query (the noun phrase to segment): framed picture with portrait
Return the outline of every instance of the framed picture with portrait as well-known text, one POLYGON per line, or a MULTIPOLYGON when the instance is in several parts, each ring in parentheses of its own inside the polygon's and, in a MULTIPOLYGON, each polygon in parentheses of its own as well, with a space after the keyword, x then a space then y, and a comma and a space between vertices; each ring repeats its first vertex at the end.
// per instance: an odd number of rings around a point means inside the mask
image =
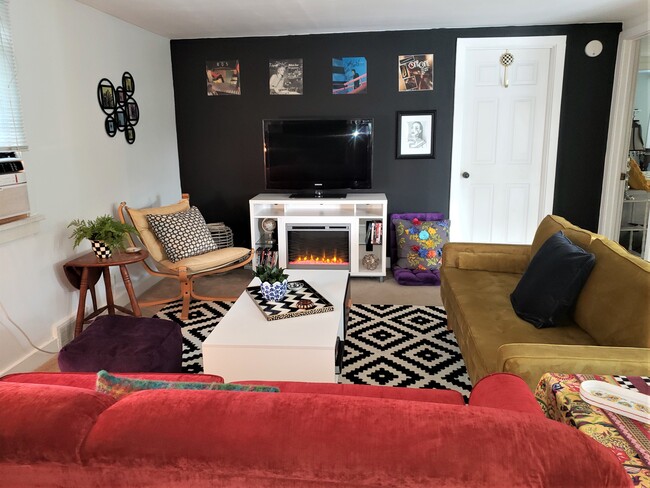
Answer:
POLYGON ((435 159, 435 134, 436 110, 430 110, 428 111, 411 111, 397 112, 397 122, 396 159, 435 159))

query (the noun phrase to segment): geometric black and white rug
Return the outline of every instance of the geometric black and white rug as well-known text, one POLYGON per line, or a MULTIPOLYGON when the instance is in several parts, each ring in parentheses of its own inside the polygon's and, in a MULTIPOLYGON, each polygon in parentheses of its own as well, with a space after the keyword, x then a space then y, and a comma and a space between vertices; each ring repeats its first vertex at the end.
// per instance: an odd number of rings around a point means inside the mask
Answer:
MULTIPOLYGON (((353 304, 350 311, 340 383, 346 383, 423 388, 445 388, 458 391, 466 397, 472 388, 453 332, 447 330, 446 312, 441 307, 404 305, 367 305, 353 304)), ((202 373, 201 344, 231 307, 233 302, 191 302, 188 320, 182 322, 179 317, 182 306, 180 301, 165 306, 154 317, 175 321, 182 327, 183 339, 183 372, 202 373)))
POLYGON ((233 302, 213 301, 191 301, 188 320, 182 322, 180 315, 182 308, 182 301, 177 301, 167 305, 153 317, 175 321, 181 326, 183 338, 183 355, 182 370, 186 373, 203 373, 201 343, 207 338, 214 328, 232 306, 233 302))
POLYGON ((348 383, 403 387, 428 388, 444 388, 459 391, 465 396, 469 395, 471 386, 462 357, 453 332, 448 330, 446 313, 443 308, 432 306, 394 305, 355 305, 351 308, 346 338, 341 383, 348 383))

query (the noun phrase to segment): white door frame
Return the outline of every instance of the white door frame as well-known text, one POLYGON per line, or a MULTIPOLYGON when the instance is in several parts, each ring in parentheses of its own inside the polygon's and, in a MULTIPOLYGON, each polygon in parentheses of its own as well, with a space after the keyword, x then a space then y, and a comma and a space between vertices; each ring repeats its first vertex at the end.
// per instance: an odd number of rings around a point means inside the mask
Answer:
POLYGON ((458 38, 457 43, 455 95, 454 106, 453 134, 449 209, 451 222, 457 221, 460 215, 459 198, 459 190, 462 168, 461 153, 463 137, 463 115, 466 102, 458 95, 464 91, 465 53, 470 48, 480 48, 491 49, 498 48, 509 49, 529 46, 551 49, 550 68, 546 111, 547 115, 544 133, 544 152, 542 158, 538 223, 547 214, 552 213, 554 192, 558 142, 566 41, 566 36, 530 36, 528 37, 479 38, 458 38))
POLYGON ((627 173, 627 160, 631 130, 632 110, 635 96, 636 84, 638 74, 640 39, 650 34, 649 24, 646 23, 624 31, 619 36, 619 40, 610 114, 607 145, 603 177, 598 233, 618 242, 622 214, 623 196, 625 184, 620 175, 627 173))

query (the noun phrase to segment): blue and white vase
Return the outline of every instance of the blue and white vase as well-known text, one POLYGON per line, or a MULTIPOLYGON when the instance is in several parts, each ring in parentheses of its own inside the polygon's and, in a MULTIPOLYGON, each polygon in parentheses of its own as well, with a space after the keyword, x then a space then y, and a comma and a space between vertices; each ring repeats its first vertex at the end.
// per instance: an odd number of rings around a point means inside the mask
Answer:
POLYGON ((103 241, 97 240, 90 240, 92 249, 97 257, 100 259, 105 259, 110 258, 112 254, 111 250, 103 241))
POLYGON ((282 301, 285 296, 287 292, 288 286, 288 280, 286 279, 281 282, 276 282, 272 284, 268 282, 263 282, 260 287, 261 293, 265 300, 269 301, 276 302, 282 301))

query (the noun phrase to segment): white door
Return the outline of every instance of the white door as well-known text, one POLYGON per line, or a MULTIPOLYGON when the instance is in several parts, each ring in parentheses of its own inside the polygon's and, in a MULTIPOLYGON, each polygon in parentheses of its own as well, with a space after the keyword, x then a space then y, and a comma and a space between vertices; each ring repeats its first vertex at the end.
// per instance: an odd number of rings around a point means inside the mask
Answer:
POLYGON ((540 220, 552 210, 565 44, 565 36, 546 37, 459 39, 457 49, 456 79, 450 201, 451 237, 453 241, 476 242, 530 243, 540 220), (506 68, 501 61, 506 52, 510 54, 511 64, 506 68))

